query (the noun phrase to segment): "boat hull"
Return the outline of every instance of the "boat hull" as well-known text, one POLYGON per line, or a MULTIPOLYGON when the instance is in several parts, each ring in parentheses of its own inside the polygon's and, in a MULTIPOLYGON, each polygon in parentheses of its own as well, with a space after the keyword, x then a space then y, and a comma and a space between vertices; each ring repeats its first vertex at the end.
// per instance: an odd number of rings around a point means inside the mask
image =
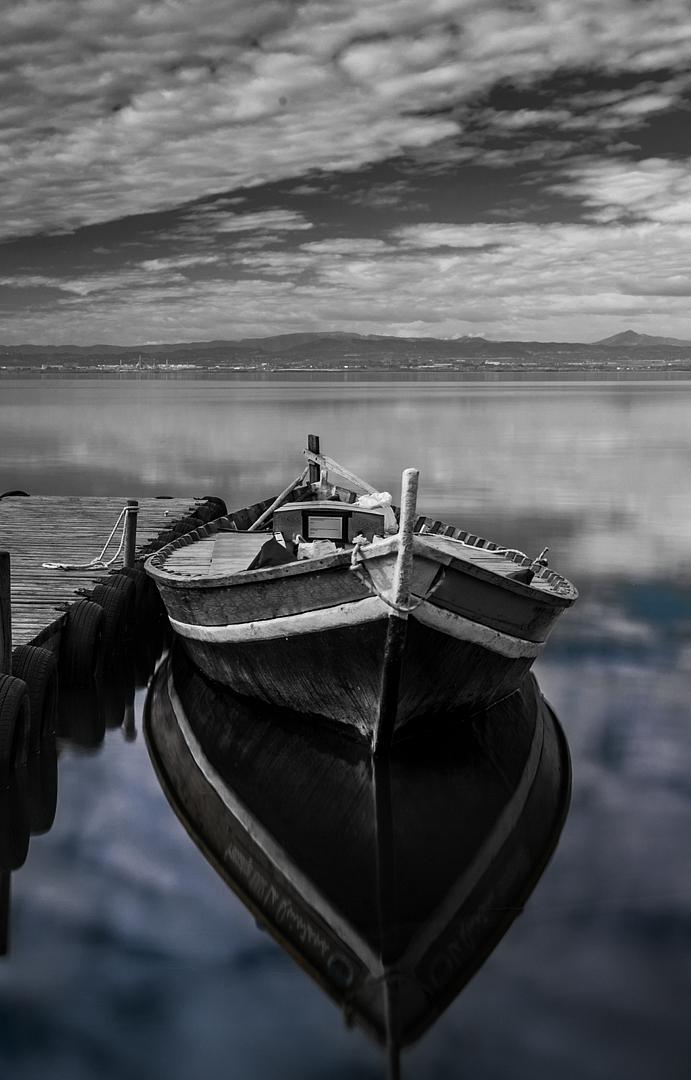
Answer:
MULTIPOLYGON (((252 642, 208 642, 184 638, 185 649, 198 667, 209 677, 240 694, 283 708, 342 725, 369 741, 373 735, 378 720, 387 632, 388 616, 375 620, 335 629, 252 642)), ((534 655, 512 657, 497 653, 482 645, 449 636, 431 628, 410 617, 408 623, 399 692, 396 728, 402 728, 408 721, 451 711, 474 712, 514 690, 533 662, 534 655)))
POLYGON ((553 597, 516 583, 440 561, 433 551, 415 556, 409 612, 397 612, 386 599, 396 552, 373 558, 353 571, 349 558, 311 560, 290 566, 279 578, 265 571, 236 574, 232 582, 210 580, 198 585, 157 580, 173 629, 180 635, 191 658, 208 677, 245 696, 341 725, 367 740, 372 739, 381 715, 382 685, 387 659, 387 636, 391 620, 407 620, 394 730, 430 714, 481 709, 514 690, 539 654, 550 629, 565 606, 553 597))

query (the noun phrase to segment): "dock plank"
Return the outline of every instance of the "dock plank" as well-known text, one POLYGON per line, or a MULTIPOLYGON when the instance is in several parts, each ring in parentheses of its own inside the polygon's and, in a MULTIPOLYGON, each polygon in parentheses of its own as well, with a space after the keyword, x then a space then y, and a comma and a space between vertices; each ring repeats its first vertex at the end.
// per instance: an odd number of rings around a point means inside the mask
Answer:
MULTIPOLYGON (((46 567, 44 563, 86 564, 98 557, 121 511, 127 503, 127 497, 27 496, 0 499, 0 549, 10 551, 12 580, 11 585, 12 634, 14 645, 33 643, 51 627, 58 630, 65 617, 60 606, 80 599, 79 589, 90 589, 110 572, 123 566, 121 554, 110 568, 87 566, 74 570, 63 570, 46 567)), ((162 500, 154 498, 139 499, 137 530, 137 555, 167 530, 205 504, 202 499, 185 497, 162 500)), ((115 554, 120 540, 119 529, 104 557, 107 561, 115 554)))

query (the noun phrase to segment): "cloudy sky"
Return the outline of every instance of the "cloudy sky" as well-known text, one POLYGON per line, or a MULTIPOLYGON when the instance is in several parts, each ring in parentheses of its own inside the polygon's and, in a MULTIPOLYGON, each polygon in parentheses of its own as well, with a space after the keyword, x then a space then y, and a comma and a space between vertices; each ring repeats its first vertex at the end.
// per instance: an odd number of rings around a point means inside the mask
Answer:
POLYGON ((691 339, 691 14, 687 0, 153 0, 3 0, 0 23, 0 343, 127 343, 240 337, 308 330, 353 330, 365 333, 591 341, 627 328, 691 339))

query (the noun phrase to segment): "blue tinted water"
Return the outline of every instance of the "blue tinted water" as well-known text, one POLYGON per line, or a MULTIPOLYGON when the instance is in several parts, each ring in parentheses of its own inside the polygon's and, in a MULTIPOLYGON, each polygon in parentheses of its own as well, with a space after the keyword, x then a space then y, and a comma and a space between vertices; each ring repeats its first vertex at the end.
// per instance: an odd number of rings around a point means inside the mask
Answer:
MULTIPOLYGON (((303 467, 300 452, 307 431, 320 432, 325 450, 380 487, 395 491, 402 466, 421 467, 421 509, 534 553, 549 543, 553 564, 580 586, 581 600, 559 623, 536 672, 568 735, 575 770, 572 808, 556 854, 522 915, 476 977, 402 1062, 405 1078, 553 1078, 564 1080, 686 1078, 691 1069, 688 1003, 691 998, 691 560, 691 382, 682 380, 429 382, 421 381, 64 380, 0 380, 0 491, 19 487, 34 493, 220 494, 233 508, 278 490, 303 467)), ((95 754, 67 747, 60 760, 58 809, 52 831, 32 839, 27 862, 12 877, 11 950, 0 964, 0 1074, 23 1080, 152 1077, 373 1077, 386 1075, 381 1053, 362 1033, 348 1031, 339 1012, 297 966, 267 937, 202 858, 174 817, 157 784, 141 736, 131 743, 116 728, 95 754)))

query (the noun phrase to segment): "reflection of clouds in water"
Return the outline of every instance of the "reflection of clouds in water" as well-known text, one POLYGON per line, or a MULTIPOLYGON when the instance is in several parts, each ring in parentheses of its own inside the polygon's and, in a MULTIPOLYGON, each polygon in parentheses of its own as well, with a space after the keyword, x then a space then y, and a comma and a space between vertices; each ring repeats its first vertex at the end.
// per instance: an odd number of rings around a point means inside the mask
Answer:
POLYGON ((688 524, 678 523, 676 528, 667 530, 664 516, 648 519, 642 514, 625 527, 608 529, 599 524, 595 515, 585 523, 583 533, 566 545, 572 573, 602 575, 618 570, 622 574, 639 573, 645 576, 652 571, 667 575, 676 571, 688 574, 691 570, 691 561, 689 557, 688 538, 691 534, 691 510, 684 507, 682 513, 685 519, 688 513, 688 524), (589 523, 591 531, 586 531, 589 523))
POLYGON ((655 581, 651 579, 621 583, 616 580, 585 579, 582 597, 558 623, 550 637, 546 658, 567 657, 575 662, 594 656, 602 663, 609 662, 616 666, 626 662, 638 664, 657 682, 656 693, 663 693, 668 682, 655 679, 654 670, 661 669, 683 670, 686 664, 691 636, 691 590, 682 588, 675 579, 655 581))
MULTIPOLYGON (((50 837, 33 839, 28 863, 13 879, 13 951, 0 967, 0 1020, 12 1025, 14 1042, 0 1042, 0 1065, 14 1076, 12 1053, 22 1054, 22 1080, 75 1080, 208 1076, 256 1077, 381 1076, 381 1058, 365 1039, 347 1032, 337 1009, 267 937, 206 863, 169 810, 148 762, 142 741, 125 745, 117 731, 108 733, 104 752, 91 758, 62 756, 58 816, 50 837)), ((691 916, 691 741, 689 737, 688 675, 656 649, 651 620, 614 593, 611 613, 606 599, 585 603, 585 615, 563 651, 539 661, 539 680, 569 736, 574 770, 572 808, 554 858, 523 913, 468 987, 421 1042, 404 1057, 404 1076, 456 1077, 459 1061, 471 1064, 470 1075, 525 1080, 557 1075, 564 1080, 610 1077, 644 1080, 663 1075, 688 1052, 686 1005, 691 988, 686 954, 691 916), (580 655, 579 641, 593 647, 580 655)), ((672 634, 670 617, 660 627, 672 634)))
POLYGON ((186 1080, 193 1076, 226 1076, 230 1058, 237 1077, 307 1076, 312 1061, 315 1075, 329 1075, 334 1060, 343 1060, 347 1075, 367 1076, 379 1056, 367 1041, 350 1037, 337 1010, 255 922, 201 855, 172 813, 158 785, 142 741, 129 745, 113 730, 102 753, 92 757, 64 754, 60 764, 60 804, 54 827, 45 843, 35 837, 26 866, 13 877, 12 950, 0 966, 0 1031, 8 1024, 14 1032, 12 1041, 0 1040, 0 1072, 17 1076, 14 1054, 21 1063, 22 1080, 42 1080, 49 1074, 62 1080, 138 1077, 186 1080))
POLYGON ((564 724, 571 748, 574 780, 572 806, 557 851, 521 917, 452 1009, 439 1021, 435 1046, 422 1044, 410 1056, 411 1075, 423 1075, 436 1058, 450 1060, 460 1046, 482 1075, 532 1080, 537 1076, 559 1076, 565 1080, 625 1076, 631 1080, 670 1075, 671 1062, 687 1060, 691 1050, 686 1012, 691 986, 687 950, 691 919, 691 860, 688 843, 691 827, 691 741, 689 737, 688 674, 625 662, 552 663, 547 659, 539 664, 539 683, 564 724))
POLYGON ((562 644, 582 643, 591 646, 605 643, 618 646, 635 644, 654 645, 656 640, 656 632, 654 627, 641 616, 633 616, 622 607, 618 607, 615 602, 607 603, 589 597, 581 599, 576 607, 569 611, 568 623, 560 627, 562 644))
POLYGON ((671 666, 666 670, 630 659, 617 661, 609 657, 606 663, 593 658, 571 665, 541 661, 539 675, 544 693, 555 705, 568 733, 574 764, 574 808, 566 829, 565 844, 580 847, 581 857, 573 866, 573 877, 564 876, 561 881, 562 902, 569 908, 596 911, 603 902, 608 910, 645 910, 661 901, 664 909, 691 921, 691 861, 687 839, 691 832, 691 742, 689 738, 688 676, 671 666))

